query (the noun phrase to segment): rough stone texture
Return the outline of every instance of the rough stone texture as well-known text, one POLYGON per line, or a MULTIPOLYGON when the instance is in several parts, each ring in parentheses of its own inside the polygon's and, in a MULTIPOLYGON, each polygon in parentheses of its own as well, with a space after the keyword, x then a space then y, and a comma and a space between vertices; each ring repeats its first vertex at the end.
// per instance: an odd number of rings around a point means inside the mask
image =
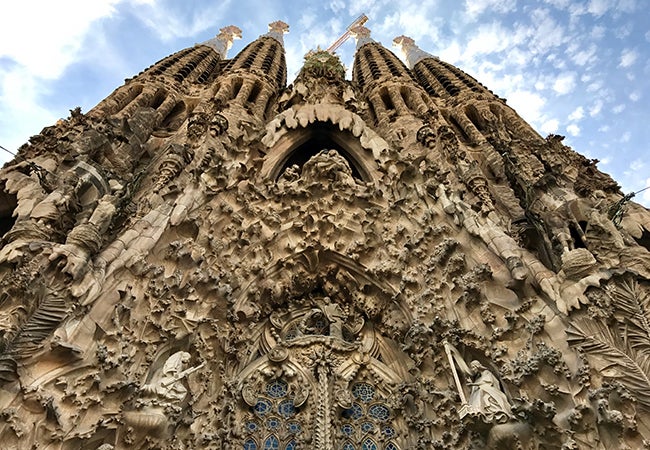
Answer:
POLYGON ((387 49, 369 39, 358 48, 350 82, 337 58, 323 51, 310 53, 297 79, 288 88, 279 26, 226 61, 210 46, 198 45, 167 57, 126 83, 86 115, 75 109, 68 118, 34 136, 0 172, 0 438, 3 448, 94 449, 434 449, 521 448, 525 449, 642 448, 650 439, 650 212, 622 195, 615 182, 553 135, 543 139, 500 99, 460 70, 424 53, 410 70, 387 49))

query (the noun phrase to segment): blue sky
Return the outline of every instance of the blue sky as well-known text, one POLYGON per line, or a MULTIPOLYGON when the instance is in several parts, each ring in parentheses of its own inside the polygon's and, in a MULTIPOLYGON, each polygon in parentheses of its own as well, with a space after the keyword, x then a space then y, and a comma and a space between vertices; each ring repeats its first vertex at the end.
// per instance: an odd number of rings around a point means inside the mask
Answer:
MULTIPOLYGON (((463 69, 502 97, 544 136, 551 132, 568 136, 564 142, 588 157, 600 159, 599 168, 613 176, 627 193, 650 186, 650 13, 648 0, 390 0, 251 1, 161 0, 15 0, 3 2, 0 32, 0 145, 14 151, 32 135, 64 116, 76 105, 86 112, 129 77, 171 53, 213 37, 221 27, 233 24, 243 29, 243 39, 236 42, 228 55, 232 56, 247 43, 266 32, 268 22, 280 19, 290 24, 290 32, 285 38, 290 82, 296 74, 305 52, 318 45, 327 48, 360 13, 367 13, 373 38, 391 49, 393 37, 404 34, 415 39, 421 48, 463 69)), ((338 50, 346 66, 351 67, 355 43, 349 41, 338 50)), ((635 200, 650 206, 650 190, 638 195, 635 200)), ((0 152, 0 163, 10 157, 0 152)))

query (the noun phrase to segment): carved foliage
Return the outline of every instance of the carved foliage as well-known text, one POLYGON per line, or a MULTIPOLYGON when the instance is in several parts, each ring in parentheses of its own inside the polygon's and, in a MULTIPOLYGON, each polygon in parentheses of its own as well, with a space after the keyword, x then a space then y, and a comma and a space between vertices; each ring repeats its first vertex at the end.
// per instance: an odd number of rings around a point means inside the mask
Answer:
POLYGON ((640 285, 630 273, 614 278, 601 289, 589 290, 587 295, 597 304, 591 309, 598 312, 604 318, 584 318, 575 320, 569 331, 571 345, 580 347, 589 354, 591 362, 604 378, 617 380, 633 394, 641 406, 650 409, 650 324, 648 318, 648 312, 650 308, 650 296, 646 282, 640 285))

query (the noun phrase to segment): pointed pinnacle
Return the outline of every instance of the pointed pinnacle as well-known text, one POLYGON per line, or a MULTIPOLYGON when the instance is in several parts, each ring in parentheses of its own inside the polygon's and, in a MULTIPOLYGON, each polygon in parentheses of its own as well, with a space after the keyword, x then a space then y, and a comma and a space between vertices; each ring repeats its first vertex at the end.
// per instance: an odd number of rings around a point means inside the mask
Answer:
POLYGON ((415 66, 415 64, 423 59, 430 58, 438 59, 438 57, 430 54, 422 50, 417 46, 412 38, 403 35, 396 37, 393 41, 394 45, 400 48, 404 54, 407 62, 407 66, 411 69, 415 66))
POLYGON ((220 55, 222 59, 226 59, 227 53, 231 47, 235 39, 241 39, 242 35, 242 30, 236 26, 230 25, 220 29, 220 33, 213 38, 200 44, 211 47, 220 55))

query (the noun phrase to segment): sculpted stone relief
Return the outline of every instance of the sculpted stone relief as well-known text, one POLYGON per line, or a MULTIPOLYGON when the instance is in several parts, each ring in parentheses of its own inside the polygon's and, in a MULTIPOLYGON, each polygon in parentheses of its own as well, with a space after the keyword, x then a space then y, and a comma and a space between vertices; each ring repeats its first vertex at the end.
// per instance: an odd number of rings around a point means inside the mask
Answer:
MULTIPOLYGON (((422 102, 430 111, 393 110, 394 123, 375 124, 367 100, 356 85, 343 79, 339 62, 317 51, 292 87, 265 93, 276 100, 261 117, 255 108, 218 105, 208 85, 183 84, 187 121, 178 131, 151 135, 161 117, 146 105, 119 116, 74 113, 70 119, 46 130, 22 151, 41 171, 16 161, 0 171, 0 188, 16 198, 14 226, 2 238, 0 253, 0 439, 7 448, 99 449, 122 448, 340 449, 523 448, 641 448, 650 437, 648 367, 648 249, 641 244, 650 219, 647 210, 632 204, 610 211, 621 198, 609 179, 554 138, 540 139, 515 113, 487 93, 463 91, 451 100, 432 96, 422 102), (282 166, 310 127, 337 127, 337 148, 313 148, 302 165, 282 166), (536 230, 535 240, 517 230, 536 230)), ((260 74, 241 70, 222 79, 254 86, 260 74)))

